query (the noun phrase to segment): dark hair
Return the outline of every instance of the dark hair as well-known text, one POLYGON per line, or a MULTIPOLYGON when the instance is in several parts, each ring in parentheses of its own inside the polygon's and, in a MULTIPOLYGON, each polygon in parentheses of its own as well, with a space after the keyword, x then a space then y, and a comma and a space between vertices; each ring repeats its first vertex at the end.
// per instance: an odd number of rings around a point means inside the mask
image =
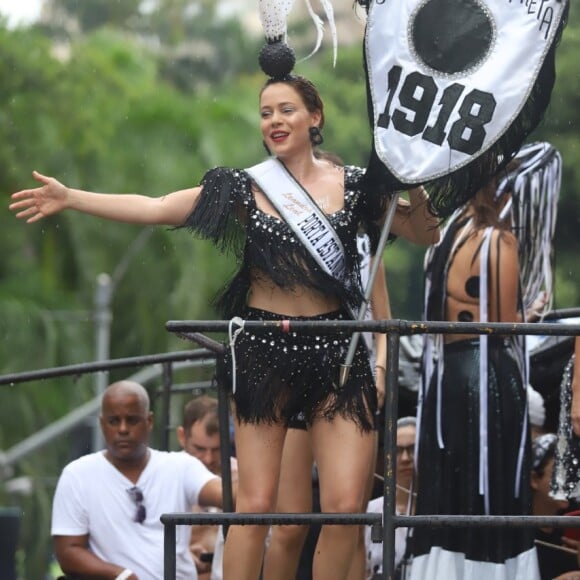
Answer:
POLYGON ((298 92, 302 99, 308 111, 311 113, 319 112, 321 116, 319 127, 322 131, 325 122, 324 109, 324 104, 317 89, 313 83, 304 77, 297 75, 289 75, 282 78, 269 78, 265 83, 260 92, 260 96, 266 88, 274 84, 281 83, 288 85, 298 92))
POLYGON ((473 213, 474 221, 474 228, 481 229, 490 226, 499 229, 505 228, 500 221, 497 201, 495 197, 497 182, 494 178, 478 191, 470 203, 471 209, 473 213))
POLYGON ((324 150, 319 150, 314 152, 316 158, 318 159, 327 161, 332 164, 338 167, 341 167, 345 165, 343 160, 338 154, 324 150))
POLYGON ((189 401, 184 408, 182 426, 186 434, 189 434, 192 426, 199 421, 204 420, 206 434, 210 436, 219 432, 218 403, 215 398, 206 395, 202 395, 189 401))
POLYGON ((477 229, 484 228, 488 226, 492 226, 498 229, 509 230, 512 224, 508 221, 500 221, 499 217, 500 211, 507 196, 511 195, 511 187, 503 188, 500 196, 498 198, 498 188, 501 182, 507 179, 514 181, 521 163, 518 159, 513 159, 500 169, 476 194, 470 203, 474 218, 474 224, 477 229))

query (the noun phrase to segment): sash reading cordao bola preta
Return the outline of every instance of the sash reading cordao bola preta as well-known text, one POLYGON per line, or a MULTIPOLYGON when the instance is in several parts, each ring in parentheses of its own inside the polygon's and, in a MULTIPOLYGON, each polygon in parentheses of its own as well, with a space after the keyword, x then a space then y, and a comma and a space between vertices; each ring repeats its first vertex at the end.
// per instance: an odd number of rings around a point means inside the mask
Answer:
POLYGON ((541 120, 548 104, 555 79, 555 51, 567 19, 569 0, 358 0, 368 11, 365 39, 365 62, 369 119, 374 131, 373 145, 363 186, 368 192, 376 189, 377 184, 395 190, 418 184, 427 185, 433 207, 443 217, 465 202, 509 161, 541 120))
POLYGON ((345 266, 344 251, 340 238, 317 203, 313 200, 309 194, 278 159, 272 158, 245 170, 264 193, 278 212, 294 232, 315 260, 321 269, 331 276, 339 280, 343 278, 345 266))

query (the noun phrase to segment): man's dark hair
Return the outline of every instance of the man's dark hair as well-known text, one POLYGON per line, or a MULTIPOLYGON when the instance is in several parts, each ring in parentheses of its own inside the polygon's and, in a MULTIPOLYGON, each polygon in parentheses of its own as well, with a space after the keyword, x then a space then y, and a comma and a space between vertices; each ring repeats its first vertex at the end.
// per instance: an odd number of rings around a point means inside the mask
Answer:
POLYGON ((189 434, 192 426, 199 421, 203 421, 205 426, 206 434, 210 436, 219 432, 218 404, 217 399, 207 395, 201 395, 189 401, 184 408, 182 425, 186 434, 189 434))

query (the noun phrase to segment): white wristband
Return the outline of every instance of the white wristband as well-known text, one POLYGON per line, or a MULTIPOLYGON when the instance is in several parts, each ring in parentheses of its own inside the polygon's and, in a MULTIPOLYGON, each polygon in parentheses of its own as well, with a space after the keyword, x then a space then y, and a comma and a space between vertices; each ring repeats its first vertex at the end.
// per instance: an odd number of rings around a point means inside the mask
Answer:
POLYGON ((131 576, 133 575, 133 571, 127 568, 126 568, 117 576, 115 580, 126 580, 131 576))

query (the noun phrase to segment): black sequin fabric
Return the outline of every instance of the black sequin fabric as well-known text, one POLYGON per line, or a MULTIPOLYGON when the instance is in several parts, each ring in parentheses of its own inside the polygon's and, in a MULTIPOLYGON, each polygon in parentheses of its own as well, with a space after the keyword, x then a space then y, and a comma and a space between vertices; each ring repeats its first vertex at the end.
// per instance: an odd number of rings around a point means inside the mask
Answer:
MULTIPOLYGON (((236 374, 236 388, 233 397, 238 418, 249 423, 273 423, 281 421, 289 425, 299 416, 308 426, 315 419, 331 419, 338 415, 354 421, 364 431, 370 431, 373 427, 372 419, 377 408, 376 391, 366 346, 363 340, 359 341, 348 379, 345 384, 338 388, 340 365, 344 362, 350 342, 350 335, 321 335, 295 332, 283 333, 277 329, 264 332, 243 331, 235 340, 235 366, 230 351, 218 363, 218 381, 232 388, 232 374, 234 367, 236 374)), ((249 307, 244 314, 245 320, 277 320, 304 321, 349 320, 349 315, 344 312, 333 312, 310 317, 289 317, 249 307)))
POLYGON ((580 495, 580 438, 574 434, 570 418, 572 399, 572 381, 574 366, 574 356, 572 356, 565 368, 560 389, 560 409, 553 477, 551 484, 551 494, 557 499, 563 500, 568 499, 578 499, 580 495))
POLYGON ((344 205, 342 209, 328 216, 344 247, 346 267, 344 279, 337 280, 322 270, 285 221, 263 212, 257 207, 252 190, 252 181, 245 171, 226 168, 217 168, 207 172, 202 181, 203 189, 198 203, 183 225, 197 235, 212 240, 220 249, 234 252, 240 264, 239 270, 217 298, 216 303, 219 312, 228 319, 243 312, 252 277, 262 277, 285 289, 305 287, 331 297, 337 297, 343 305, 356 311, 361 303, 359 262, 356 245, 356 234, 360 226, 369 231, 376 228, 365 196, 358 187, 362 173, 362 169, 346 165, 344 205))
MULTIPOLYGON (((247 320, 272 320, 294 318, 246 307, 247 297, 253 279, 265 279, 286 290, 306 288, 340 301, 343 311, 313 317, 312 320, 349 319, 348 312, 357 311, 363 301, 356 238, 359 229, 367 230, 372 240, 376 238, 377 213, 382 207, 380 196, 372 200, 358 187, 364 170, 348 165, 344 169, 344 207, 327 217, 339 236, 345 250, 345 270, 343 279, 336 279, 322 270, 285 221, 258 209, 252 189, 252 180, 245 171, 220 167, 209 171, 202 180, 203 189, 197 204, 182 226, 199 236, 213 241, 221 250, 235 252, 240 268, 216 299, 217 309, 227 320, 237 315, 247 320)), ((236 388, 233 394, 238 418, 251 423, 289 421, 301 413, 308 425, 316 418, 331 419, 338 415, 355 421, 362 431, 371 431, 376 404, 376 390, 364 341, 359 341, 348 381, 337 390, 339 368, 345 359, 351 336, 338 337, 276 332, 252 333, 244 331, 236 338, 234 367, 230 351, 218 363, 217 373, 219 384, 227 384, 232 391, 232 373, 235 372, 236 388)))

